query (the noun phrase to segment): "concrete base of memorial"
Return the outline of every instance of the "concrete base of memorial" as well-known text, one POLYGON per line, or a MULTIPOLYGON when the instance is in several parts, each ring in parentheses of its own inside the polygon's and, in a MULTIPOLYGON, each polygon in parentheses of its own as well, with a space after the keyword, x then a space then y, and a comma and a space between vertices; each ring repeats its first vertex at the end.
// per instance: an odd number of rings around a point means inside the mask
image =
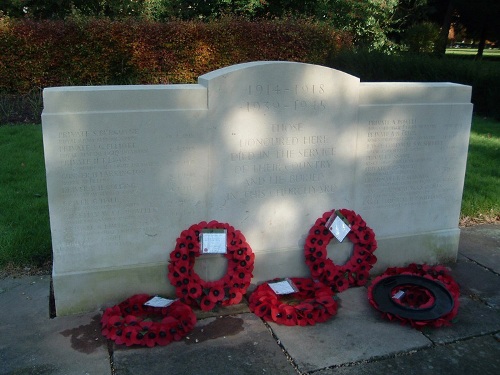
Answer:
MULTIPOLYGON (((82 273, 58 274, 55 269, 52 276, 54 290, 59 291, 55 296, 58 316, 69 315, 103 308, 103 301, 106 301, 105 306, 114 305, 136 293, 158 294, 175 298, 175 290, 170 284, 167 277, 167 263, 157 263, 110 269, 100 269, 82 273), (86 288, 82 292, 82 284, 86 288)), ((378 248, 375 253, 378 261, 370 273, 372 277, 383 272, 388 267, 403 266, 413 262, 417 263, 438 264, 455 262, 459 243, 460 230, 454 229, 419 234, 410 236, 384 238, 378 239, 378 248)), ((251 284, 256 285, 264 281, 279 277, 310 277, 310 272, 304 262, 304 251, 300 250, 288 251, 286 256, 282 256, 282 251, 267 251, 256 254, 254 277, 251 284)), ((224 259, 207 258, 199 257, 195 269, 203 278, 213 280, 224 273, 224 259)), ((349 246, 338 249, 334 243, 328 247, 330 259, 334 260, 340 256, 332 253, 340 249, 345 259, 348 254, 349 246)))

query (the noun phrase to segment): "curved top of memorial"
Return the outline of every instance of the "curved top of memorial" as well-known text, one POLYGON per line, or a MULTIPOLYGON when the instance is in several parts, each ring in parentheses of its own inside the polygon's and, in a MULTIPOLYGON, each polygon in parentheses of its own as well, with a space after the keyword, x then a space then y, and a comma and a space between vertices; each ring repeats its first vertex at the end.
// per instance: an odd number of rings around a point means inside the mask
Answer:
POLYGON ((304 63, 283 61, 257 61, 238 64, 226 67, 204 74, 198 78, 198 83, 205 86, 211 81, 218 78, 226 79, 231 76, 237 76, 243 73, 246 77, 253 76, 261 81, 264 76, 274 77, 281 76, 286 76, 306 79, 311 75, 333 74, 344 80, 352 80, 359 83, 359 78, 337 70, 323 66, 304 63))

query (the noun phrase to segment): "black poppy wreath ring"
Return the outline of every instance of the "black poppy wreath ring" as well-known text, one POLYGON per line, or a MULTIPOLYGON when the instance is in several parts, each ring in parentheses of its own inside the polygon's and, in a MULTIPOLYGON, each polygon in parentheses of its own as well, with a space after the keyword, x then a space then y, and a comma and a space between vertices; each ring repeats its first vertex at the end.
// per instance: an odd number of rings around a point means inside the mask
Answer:
MULTIPOLYGON (((310 278, 289 278, 298 291, 294 293, 285 295, 279 295, 274 292, 267 282, 259 285, 249 297, 249 309, 256 315, 265 320, 289 326, 299 325, 300 326, 313 325, 327 320, 337 313, 337 303, 334 297, 333 291, 327 286, 310 278)), ((275 279, 269 282, 279 281, 281 279, 275 279)))
POLYGON ((436 266, 422 265, 413 263, 405 267, 390 267, 381 275, 375 278, 368 289, 368 298, 371 305, 382 313, 386 319, 399 321, 403 324, 410 324, 413 328, 421 329, 426 326, 437 327, 451 324, 457 314, 459 305, 459 286, 444 266, 436 266))
POLYGON ((353 211, 345 209, 341 209, 337 211, 348 221, 350 228, 347 237, 353 244, 353 253, 349 260, 343 265, 336 265, 332 260, 328 258, 327 246, 333 238, 333 234, 326 225, 329 220, 336 211, 334 210, 325 212, 315 223, 310 230, 306 239, 304 248, 306 261, 313 277, 325 284, 330 286, 335 292, 341 292, 352 286, 358 286, 365 285, 368 280, 369 272, 378 258, 372 253, 377 249, 377 244, 373 230, 367 226, 365 221, 361 217, 353 211))
POLYGON ((118 344, 124 344, 128 346, 137 345, 152 347, 156 345, 162 346, 174 341, 179 341, 193 329, 197 321, 194 313, 190 307, 176 300, 166 307, 152 307, 144 304, 153 297, 146 294, 138 294, 131 297, 117 305, 106 309, 101 319, 102 335, 118 344))
POLYGON ((215 221, 197 223, 182 232, 176 242, 175 248, 170 254, 170 261, 168 267, 168 277, 170 282, 176 289, 176 295, 185 303, 192 306, 197 306, 204 311, 210 311, 218 305, 226 306, 239 303, 242 299, 248 288, 253 275, 254 261, 255 256, 242 233, 227 223, 220 223, 215 221), (194 270, 195 259, 200 256, 200 235, 203 229, 227 229, 227 251, 225 255, 228 261, 226 274, 220 279, 216 281, 204 281, 194 270))

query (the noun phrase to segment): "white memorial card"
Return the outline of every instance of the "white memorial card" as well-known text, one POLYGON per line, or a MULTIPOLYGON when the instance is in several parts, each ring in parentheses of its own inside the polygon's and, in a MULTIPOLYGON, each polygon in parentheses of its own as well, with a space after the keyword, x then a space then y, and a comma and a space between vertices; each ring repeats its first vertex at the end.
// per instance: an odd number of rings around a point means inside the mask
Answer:
POLYGON ((326 224, 331 233, 335 236, 339 242, 342 242, 346 236, 351 230, 349 226, 346 222, 347 221, 339 211, 335 211, 330 218, 326 224))
POLYGON ((275 294, 280 295, 289 294, 297 292, 298 290, 297 288, 291 280, 287 278, 287 279, 281 281, 269 283, 268 284, 275 294))
POLYGON ((399 291, 391 297, 394 299, 401 299, 401 296, 402 298, 405 294, 406 293, 402 290, 399 291))
POLYGON ((144 304, 144 305, 153 307, 157 307, 161 308, 170 306, 176 300, 167 299, 162 297, 156 296, 145 303, 144 304))
POLYGON ((204 254, 227 254, 227 231, 224 229, 203 229, 200 235, 201 237, 200 241, 201 243, 201 252, 204 254))

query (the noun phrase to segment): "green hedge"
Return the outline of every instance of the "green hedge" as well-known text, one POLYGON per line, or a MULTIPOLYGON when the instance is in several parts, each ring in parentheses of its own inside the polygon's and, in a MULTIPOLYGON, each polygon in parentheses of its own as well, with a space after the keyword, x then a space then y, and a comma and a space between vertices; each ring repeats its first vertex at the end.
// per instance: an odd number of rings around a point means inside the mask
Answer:
POLYGON ((330 56, 327 66, 341 70, 358 77, 364 82, 388 82, 392 81, 425 82, 450 82, 468 85, 472 86, 472 101, 474 105, 474 112, 481 115, 500 119, 500 91, 498 87, 500 80, 500 60, 488 60, 478 61, 456 56, 447 56, 439 57, 422 54, 415 55, 411 54, 389 55, 359 51, 344 51, 330 56))
POLYGON ((447 56, 441 58, 423 55, 387 55, 353 50, 352 35, 335 30, 328 26, 308 19, 285 19, 252 21, 228 16, 213 22, 177 21, 162 23, 132 20, 118 21, 95 19, 56 21, 41 21, 0 19, 0 124, 12 122, 40 122, 41 91, 44 87, 74 85, 194 83, 198 76, 222 67, 248 61, 269 60, 298 61, 329 66, 360 77, 362 81, 403 81, 452 82, 472 85, 474 111, 481 115, 500 118, 500 91, 495 88, 500 79, 500 65, 498 61, 476 61, 447 56))

